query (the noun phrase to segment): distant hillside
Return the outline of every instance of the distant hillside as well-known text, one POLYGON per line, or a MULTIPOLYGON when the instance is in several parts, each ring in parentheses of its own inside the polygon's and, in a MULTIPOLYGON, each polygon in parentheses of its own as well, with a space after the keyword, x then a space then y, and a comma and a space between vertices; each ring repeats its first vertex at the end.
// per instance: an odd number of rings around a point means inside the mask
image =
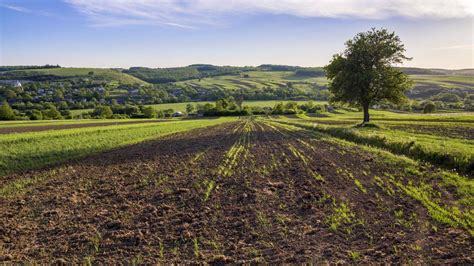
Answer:
POLYGON ((123 71, 123 72, 145 81, 152 83, 166 83, 194 79, 223 75, 234 74, 238 74, 242 72, 256 69, 252 67, 240 67, 222 66, 218 66, 203 64, 196 64, 185 67, 167 68, 157 68, 135 67, 123 71))
POLYGON ((39 68, 33 69, 29 68, 29 69, 0 72, 0 79, 15 79, 22 80, 41 81, 56 80, 72 78, 88 78, 94 80, 115 81, 124 84, 141 84, 146 85, 146 82, 137 78, 117 70, 110 69, 94 68, 39 68))
POLYGON ((420 68, 410 67, 403 67, 402 70, 404 72, 411 75, 459 75, 474 76, 474 69, 461 69, 457 70, 439 69, 420 68))
MULTIPOLYGON (((10 66, 0 67, 0 79, 7 80, 37 81, 42 83, 41 88, 47 90, 51 87, 61 87, 64 81, 69 81, 75 89, 73 93, 90 96, 80 96, 90 99, 94 98, 98 99, 97 91, 100 86, 105 86, 108 92, 100 97, 116 99, 120 101, 130 100, 150 103, 161 102, 180 102, 192 100, 201 100, 212 101, 219 98, 230 96, 238 97, 243 96, 247 100, 263 100, 306 99, 327 100, 329 96, 324 70, 320 67, 306 67, 264 64, 256 67, 217 66, 206 64, 195 64, 184 67, 168 68, 157 68, 135 67, 127 69, 75 68, 62 68, 58 66, 51 68, 44 66, 10 66), (146 89, 133 85, 148 85, 146 89)), ((406 67, 400 69, 409 74, 414 83, 414 88, 406 94, 412 99, 425 100, 468 98, 474 93, 474 69, 449 70, 443 69, 430 69, 406 67)))

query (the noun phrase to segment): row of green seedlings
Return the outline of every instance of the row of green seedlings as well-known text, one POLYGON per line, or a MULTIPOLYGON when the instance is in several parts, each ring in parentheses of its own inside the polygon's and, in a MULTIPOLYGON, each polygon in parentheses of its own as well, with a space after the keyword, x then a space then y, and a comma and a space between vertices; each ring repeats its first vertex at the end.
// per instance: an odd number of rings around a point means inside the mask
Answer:
MULTIPOLYGON (((344 202, 338 204, 335 198, 328 194, 324 192, 322 198, 321 196, 321 201, 331 200, 333 207, 333 214, 329 216, 326 220, 332 230, 336 230, 342 225, 351 225, 364 224, 363 220, 357 219, 354 213, 350 209, 348 203, 344 202)), ((309 165, 311 159, 305 155, 292 144, 288 144, 288 148, 294 156, 302 161, 305 165, 309 165)), ((324 179, 322 176, 308 168, 309 175, 318 180, 323 181, 324 179)), ((306 142, 299 138, 297 138, 297 141, 308 148, 314 150, 314 146, 307 142, 306 142)), ((366 194, 366 190, 358 180, 350 173, 352 178, 356 181, 353 182, 357 182, 362 189, 366 194)), ((352 231, 352 226, 345 229, 346 233, 350 234, 352 231)), ((282 135, 283 134, 287 136, 292 136, 292 134, 279 131, 282 135)), ((288 128, 279 125, 279 127, 284 128, 290 130, 293 128, 289 127, 288 128)), ((279 129, 275 126, 269 125, 277 130, 279 129)), ((293 137, 300 137, 298 135, 294 135, 293 133, 293 137)))
MULTIPOLYGON (((326 205, 329 200, 331 208, 331 214, 327 216, 324 222, 328 225, 330 229, 334 231, 340 230, 350 235, 356 226, 365 226, 365 221, 356 217, 355 213, 351 210, 348 202, 342 202, 338 203, 335 198, 323 191, 322 197, 319 199, 320 203, 326 205)), ((300 134, 294 130, 299 128, 292 127, 288 127, 278 124, 274 124, 268 121, 263 123, 280 134, 281 134, 289 139, 293 139, 297 141, 306 148, 315 152, 315 147, 301 138, 304 134, 300 134)), ((310 176, 320 181, 324 181, 323 177, 308 167, 311 159, 299 150, 293 144, 288 144, 288 148, 291 154, 302 162, 307 168, 309 176, 310 176)), ((260 226, 264 228, 271 226, 269 219, 261 212, 257 212, 256 216, 260 226)), ((287 224, 290 220, 288 218, 282 215, 277 215, 276 220, 283 228, 287 230, 287 224)), ((355 261, 361 258, 360 252, 348 250, 348 254, 351 259, 355 261)), ((284 234, 285 237, 288 234, 284 234)))
MULTIPOLYGON (((222 163, 218 166, 217 171, 217 178, 226 178, 231 177, 234 173, 235 168, 238 166, 238 162, 247 158, 250 145, 251 132, 252 132, 254 128, 254 123, 250 119, 246 119, 241 129, 242 133, 238 141, 232 145, 230 149, 224 154, 224 159, 222 163)), ((215 180, 205 180, 204 183, 205 187, 206 187, 203 199, 205 202, 209 199, 212 192, 217 186, 215 180)))
POLYGON ((2 187, 0 189, 0 197, 10 198, 17 196, 22 195, 28 191, 41 184, 57 176, 74 172, 73 166, 64 166, 54 169, 48 171, 31 176, 27 177, 19 178, 7 183, 2 187))
MULTIPOLYGON (((159 259, 166 261, 170 261, 171 258, 166 258, 166 253, 169 253, 175 260, 180 260, 180 254, 181 249, 187 249, 189 246, 189 244, 192 244, 192 251, 194 256, 193 260, 198 260, 204 258, 205 250, 212 251, 213 254, 223 254, 223 250, 222 246, 219 241, 214 240, 206 239, 202 237, 194 237, 191 239, 187 239, 174 242, 169 249, 169 252, 165 252, 166 248, 162 241, 160 242, 159 251, 159 259)), ((214 255, 214 257, 224 256, 222 255, 214 255)))
MULTIPOLYGON (((395 223, 392 225, 399 225, 406 228, 412 228, 415 223, 419 223, 418 215, 414 212, 405 215, 404 210, 400 209, 393 211, 395 218, 395 223), (409 216, 406 219, 405 216, 409 216)), ((383 192, 390 196, 395 196, 396 192, 392 185, 389 183, 385 183, 379 176, 375 175, 372 179, 372 185, 379 187, 383 192)), ((367 194, 367 190, 365 186, 355 177, 353 173, 345 169, 338 168, 336 171, 337 174, 342 175, 349 177, 353 181, 356 186, 362 193, 367 194)), ((392 210, 383 207, 385 201, 376 191, 375 196, 383 210, 387 213, 391 213, 392 210)), ((363 170, 362 173, 364 176, 369 177, 367 171, 363 170)))
MULTIPOLYGON (((167 250, 163 241, 159 241, 157 253, 150 253, 146 254, 140 253, 131 259, 127 264, 134 265, 138 265, 143 264, 146 258, 158 259, 163 261, 178 260, 180 259, 181 249, 186 248, 191 240, 192 244, 192 249, 194 257, 193 260, 198 260, 203 258, 203 247, 207 248, 213 252, 213 254, 223 254, 223 250, 222 246, 218 241, 205 239, 200 237, 195 237, 190 239, 175 241, 171 245, 168 250, 167 250), (167 254, 172 255, 168 258, 167 254)), ((101 252, 101 244, 102 236, 99 233, 90 239, 92 254, 84 257, 83 262, 84 265, 93 265, 95 257, 101 252)), ((222 255, 214 255, 214 257, 225 257, 222 255)))
MULTIPOLYGON (((289 160, 284 152, 283 151, 281 155, 276 155, 273 153, 270 154, 270 159, 260 166, 255 166, 256 170, 256 172, 260 174, 262 177, 266 176, 270 176, 270 174, 281 167, 282 167, 282 163, 277 161, 283 159, 284 161, 283 163, 289 164, 289 160)), ((269 134, 266 134, 268 129, 264 128, 264 123, 260 122, 255 124, 256 129, 261 132, 265 132, 265 137, 269 134)), ((264 142, 265 145, 270 145, 276 149, 280 148, 279 147, 275 142, 269 141, 268 142, 264 142)))
MULTIPOLYGON (((287 146, 289 150, 293 156, 301 161, 304 165, 306 170, 310 176, 319 181, 324 181, 324 177, 309 167, 310 166, 311 158, 307 156, 301 151, 292 144, 288 143, 287 146)), ((266 123, 275 130, 289 139, 294 139, 302 145, 307 148, 314 151, 315 147, 309 143, 303 140, 299 134, 293 133, 291 128, 286 128, 280 125, 276 126, 270 123, 266 123), (282 130, 287 130, 285 131, 282 130)))
MULTIPOLYGON (((432 218, 437 221, 455 227, 463 227, 473 234, 473 214, 468 211, 463 212, 457 207, 441 206, 433 197, 434 193, 441 197, 440 192, 435 193, 428 184, 423 184, 416 186, 411 183, 405 185, 399 181, 397 183, 398 187, 402 188, 402 193, 403 193, 421 202, 427 209, 432 218)), ((414 223, 420 223, 416 213, 404 214, 402 210, 395 210, 395 223, 405 227, 412 227, 414 223), (402 218, 403 216, 407 216, 407 218, 402 218)), ((394 195, 395 192, 393 186, 389 184, 381 185, 383 184, 380 177, 374 176, 374 183, 379 185, 388 195, 394 195)), ((353 179, 355 184, 363 193, 367 193, 366 188, 362 185, 360 181, 353 176, 349 171, 347 175, 353 179)), ((456 176, 447 180, 458 180, 455 182, 460 182, 458 176, 452 173, 448 173, 444 172, 445 175, 452 175, 456 176)), ((416 174, 417 171, 412 169, 414 167, 407 167, 406 170, 410 175, 416 174)), ((437 227, 426 221, 425 225, 430 226, 431 224, 433 230, 437 231, 437 227)), ((468 195, 467 197, 462 199, 462 200, 467 202, 467 206, 471 202, 468 195)), ((416 245, 412 248, 417 251, 420 247, 416 245)), ((383 201, 377 193, 376 194, 381 203, 383 201)), ((369 176, 365 171, 363 171, 365 176, 369 176)), ((463 188, 466 186, 462 186, 462 190, 470 190, 463 188)), ((336 171, 343 171, 341 168, 336 171)), ((446 182, 445 178, 443 177, 444 182, 446 182)), ((465 194, 470 192, 462 192, 465 194)))
MULTIPOLYGON (((402 192, 406 195, 418 201, 424 205, 431 217, 438 222, 454 227, 460 227, 464 228, 472 235, 474 235, 474 214, 472 211, 461 211, 458 207, 440 206, 439 200, 434 200, 434 192, 432 186, 425 184, 414 185, 412 181, 408 181, 408 184, 404 184, 403 180, 395 180, 394 176, 386 173, 387 177, 386 180, 388 180, 383 187, 379 184, 382 184, 380 177, 376 176, 374 178, 374 183, 386 191, 387 194, 392 195, 395 193, 393 187, 397 187, 402 192)), ((422 175, 418 171, 408 167, 407 170, 409 175, 422 175)), ((361 191, 367 190, 354 177, 354 181, 361 191)), ((297 123, 276 121, 290 126, 297 123)), ((444 175, 456 175, 452 173, 444 173, 444 175)), ((310 130, 314 128, 302 127, 310 130)), ((432 228, 436 230, 435 226, 432 228)))
MULTIPOLYGON (((387 174, 386 181, 396 187, 405 194, 418 201, 425 207, 432 218, 440 223, 448 225, 452 227, 460 227, 464 228, 474 237, 474 213, 472 210, 468 211, 462 211, 456 206, 443 206, 440 204, 441 196, 433 191, 433 187, 428 184, 423 184, 415 185, 411 180, 406 183, 404 183, 396 179, 393 175, 387 174), (439 199, 435 199, 437 195, 439 199)), ((386 185, 388 192, 391 186, 386 185)), ((437 228, 433 226, 433 230, 437 231, 437 228)), ((380 177, 379 180, 375 181, 380 183, 380 177)))
MULTIPOLYGON (((333 210, 334 214, 328 217, 327 222, 330 226, 331 229, 335 230, 343 223, 350 223, 355 216, 350 210, 347 203, 342 203, 338 205, 333 202, 334 208, 333 210)), ((412 213, 408 219, 403 219, 403 210, 395 211, 396 223, 406 227, 411 227, 413 222, 417 218, 416 213, 412 213)), ((337 168, 336 170, 337 174, 342 175, 349 177, 353 181, 356 186, 362 193, 367 194, 367 190, 361 182, 350 171, 343 169, 337 168)), ((299 151, 293 148, 292 150, 296 157, 300 157, 304 162, 306 159, 303 154, 299 153, 299 151)), ((306 142, 300 142, 308 148, 314 149, 314 147, 306 142)), ((350 252, 352 258, 356 257, 357 253, 350 252)), ((349 233, 351 232, 351 228, 346 228, 346 232, 349 233)), ((361 172, 366 176, 368 176, 368 174, 365 170, 361 172)), ((394 190, 389 188, 392 195, 394 190)), ((290 130, 293 128, 291 126, 287 128, 290 130)), ((359 224, 364 223, 359 220, 359 224)))
MULTIPOLYGON (((196 153, 193 157, 186 161, 180 161, 179 166, 175 167, 175 171, 173 173, 161 174, 156 171, 155 167, 148 164, 141 164, 136 166, 131 172, 132 175, 140 176, 139 181, 136 185, 139 190, 146 187, 159 187, 163 185, 168 182, 172 178, 169 176, 182 175, 188 176, 192 172, 198 171, 202 170, 196 165, 205 158, 207 151, 208 153, 209 147, 204 150, 196 153)), ((172 192, 167 188, 163 187, 163 192, 172 192)))
POLYGON ((443 151, 432 150, 416 143, 415 141, 405 142, 390 140, 382 136, 372 135, 365 135, 359 134, 357 130, 352 128, 334 127, 316 124, 316 123, 293 122, 287 121, 276 121, 279 123, 294 125, 300 127, 317 131, 342 139, 357 143, 386 149, 394 153, 408 156, 412 158, 422 160, 446 167, 450 169, 458 169, 462 172, 467 173, 472 173, 474 170, 474 158, 468 154, 463 155, 457 154, 456 155, 443 152, 443 151))
MULTIPOLYGON (((272 235, 278 232, 283 238, 287 239, 290 232, 288 226, 291 221, 291 219, 284 214, 276 212, 272 212, 270 217, 261 210, 255 210, 256 227, 252 229, 252 234, 259 235, 259 236, 272 235), (278 228, 277 232, 274 228, 278 228)), ((282 167, 290 164, 289 156, 284 151, 280 154, 270 153, 270 159, 263 164, 261 168, 257 168, 257 172, 261 178, 265 176, 270 176, 270 174, 282 167)), ((260 238, 256 241, 257 246, 247 247, 245 250, 246 253, 253 257, 255 262, 265 263, 266 261, 260 248, 267 249, 275 249, 275 244, 271 241, 260 238)), ((279 209, 284 210, 287 208, 286 203, 278 199, 278 194, 274 194, 258 193, 256 196, 258 202, 266 202, 277 199, 276 201, 279 209)), ((278 129, 265 123, 265 121, 261 121, 255 125, 262 132, 268 133, 268 130, 274 131, 278 134, 282 133, 278 129)), ((262 142, 266 145, 270 145, 277 150, 281 148, 277 143, 270 141, 268 142, 262 142)), ((285 183, 290 187, 292 186, 291 181, 289 180, 285 183)), ((268 137, 268 134, 263 135, 268 137)))
MULTIPOLYGON (((324 223, 328 226, 330 230, 334 231, 338 231, 346 234, 351 235, 356 228, 361 227, 365 227, 367 223, 364 219, 358 217, 352 210, 350 206, 350 202, 348 200, 344 201, 339 201, 334 197, 327 193, 322 190, 322 194, 317 203, 317 204, 321 204, 324 206, 330 206, 330 214, 325 217, 324 223)), ((362 258, 362 254, 358 251, 352 250, 348 250, 347 253, 349 258, 354 261, 358 261, 362 258)))
MULTIPOLYGON (((464 228, 472 235, 474 235, 474 216, 472 212, 466 211, 461 211, 458 207, 454 206, 450 207, 441 205, 441 193, 434 191, 431 185, 422 182, 416 186, 411 180, 404 182, 402 178, 388 173, 385 173, 383 177, 375 175, 372 178, 372 184, 378 187, 386 194, 390 196, 394 196, 398 193, 402 193, 420 202, 425 207, 432 218, 436 221, 454 227, 460 227, 464 228)), ((403 210, 396 210, 394 213, 396 220, 396 224, 399 224, 407 228, 411 228, 414 223, 418 223, 419 221, 416 213, 408 214, 408 218, 402 220, 403 210)), ((366 190, 358 180, 354 178, 354 182, 362 192, 366 193, 366 190)), ((438 230, 435 225, 430 225, 435 232, 438 230)), ((353 176, 350 172, 346 172, 347 175, 353 177, 353 176)), ((364 175, 368 176, 368 174, 363 170, 364 175)), ((383 202, 383 199, 379 198, 379 202, 383 202)), ((410 174, 417 174, 411 171, 410 174)), ((376 196, 380 197, 377 193, 376 196)))

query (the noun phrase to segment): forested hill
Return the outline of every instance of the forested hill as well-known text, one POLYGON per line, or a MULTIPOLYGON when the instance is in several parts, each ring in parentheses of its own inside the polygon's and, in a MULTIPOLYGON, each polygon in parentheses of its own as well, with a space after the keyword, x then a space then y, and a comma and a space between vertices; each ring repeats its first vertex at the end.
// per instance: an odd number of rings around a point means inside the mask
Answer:
POLYGON ((186 80, 203 78, 222 75, 226 75, 239 74, 239 73, 257 69, 254 67, 244 67, 222 66, 217 66, 205 64, 194 64, 186 67, 164 68, 157 68, 135 67, 123 71, 123 72, 150 83, 166 83, 186 80))
POLYGON ((166 83, 211 77, 225 75, 233 75, 251 71, 293 71, 297 76, 306 77, 317 77, 324 76, 324 72, 322 68, 318 67, 314 67, 308 68, 295 66, 277 65, 273 65, 267 64, 254 67, 217 66, 206 64, 195 64, 184 67, 166 68, 157 68, 135 67, 125 70, 123 72, 150 83, 166 83))

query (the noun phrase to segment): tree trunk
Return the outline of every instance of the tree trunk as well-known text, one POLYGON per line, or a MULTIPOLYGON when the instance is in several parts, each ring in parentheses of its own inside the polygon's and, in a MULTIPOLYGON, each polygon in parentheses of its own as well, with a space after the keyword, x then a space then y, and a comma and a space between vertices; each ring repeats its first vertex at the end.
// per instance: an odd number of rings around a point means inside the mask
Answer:
POLYGON ((369 112, 369 104, 364 104, 363 109, 364 113, 363 124, 368 123, 369 123, 370 119, 369 112))

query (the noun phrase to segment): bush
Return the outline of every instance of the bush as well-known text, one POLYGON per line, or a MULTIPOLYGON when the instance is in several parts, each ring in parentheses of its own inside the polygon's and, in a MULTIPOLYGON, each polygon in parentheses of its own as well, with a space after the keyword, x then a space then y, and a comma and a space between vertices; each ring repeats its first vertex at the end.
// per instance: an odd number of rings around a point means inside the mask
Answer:
POLYGON ((32 110, 30 114, 29 113, 30 120, 43 120, 43 115, 41 111, 39 110, 34 110, 36 109, 32 110))
POLYGON ((13 120, 15 119, 15 115, 14 111, 10 106, 8 103, 9 102, 4 102, 0 107, 0 120, 13 120))
POLYGON ((143 110, 144 116, 147 118, 155 118, 156 116, 156 111, 153 107, 149 106, 151 107, 145 107, 143 110))
POLYGON ((101 118, 108 118, 112 117, 113 113, 112 109, 108 106, 99 106, 95 108, 91 115, 94 117, 101 118))
POLYGON ((435 111, 436 107, 436 105, 432 102, 427 102, 426 104, 425 102, 423 109, 423 113, 431 113, 435 111))
POLYGON ((43 119, 63 119, 63 117, 59 111, 58 111, 54 105, 51 105, 48 110, 43 110, 42 113, 43 119))

